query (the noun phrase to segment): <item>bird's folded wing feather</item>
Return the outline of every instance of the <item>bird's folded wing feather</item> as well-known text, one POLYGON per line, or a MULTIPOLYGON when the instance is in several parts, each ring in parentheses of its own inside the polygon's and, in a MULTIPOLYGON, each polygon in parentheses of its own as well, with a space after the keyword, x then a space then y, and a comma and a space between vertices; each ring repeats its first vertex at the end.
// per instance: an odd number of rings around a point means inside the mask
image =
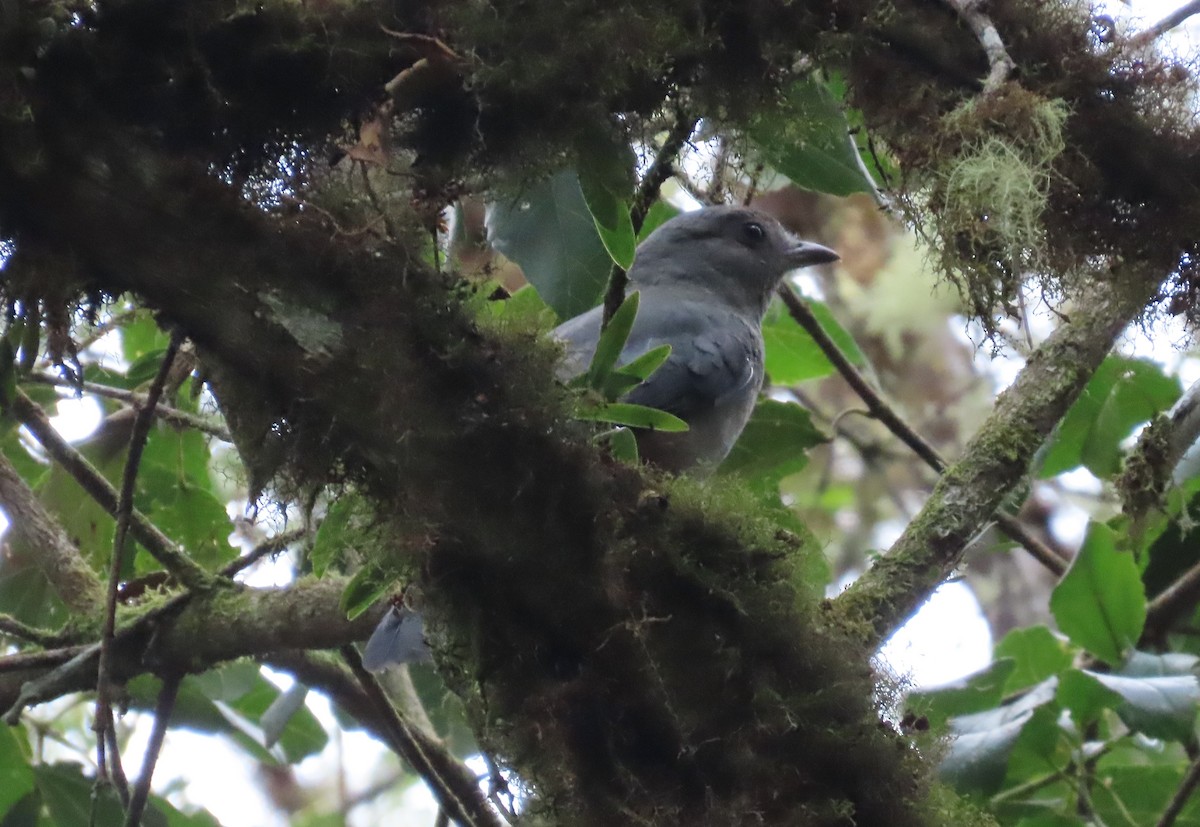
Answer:
MULTIPOLYGON (((672 351, 668 361, 626 397, 627 401, 668 411, 685 418, 691 413, 711 407, 752 388, 758 381, 756 343, 751 327, 726 318, 715 318, 709 313, 690 308, 685 312, 665 302, 643 304, 621 356, 622 365, 663 344, 670 344, 672 351)), ((587 370, 599 336, 601 309, 596 308, 561 325, 554 334, 566 344, 567 353, 559 378, 566 380, 587 370)))

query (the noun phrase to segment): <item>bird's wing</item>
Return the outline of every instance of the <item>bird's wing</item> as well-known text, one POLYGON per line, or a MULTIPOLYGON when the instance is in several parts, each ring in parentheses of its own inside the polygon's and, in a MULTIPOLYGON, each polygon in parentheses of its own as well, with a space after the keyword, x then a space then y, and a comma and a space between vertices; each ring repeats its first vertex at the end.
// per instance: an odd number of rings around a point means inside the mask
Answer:
MULTIPOLYGON (((694 411, 703 410, 754 387, 762 376, 759 367, 761 348, 754 327, 731 312, 669 293, 648 289, 643 291, 641 306, 620 360, 622 365, 665 343, 673 348, 669 359, 650 378, 625 396, 628 401, 665 410, 685 418, 694 411)), ((565 344, 567 352, 559 377, 565 380, 586 371, 598 342, 602 309, 595 308, 560 325, 553 334, 565 344)))
POLYGON ((692 415, 718 406, 755 388, 760 377, 756 344, 752 335, 740 326, 719 325, 698 331, 690 330, 649 342, 643 351, 663 343, 671 344, 672 352, 668 361, 646 380, 627 395, 628 401, 664 410, 686 419, 692 415))

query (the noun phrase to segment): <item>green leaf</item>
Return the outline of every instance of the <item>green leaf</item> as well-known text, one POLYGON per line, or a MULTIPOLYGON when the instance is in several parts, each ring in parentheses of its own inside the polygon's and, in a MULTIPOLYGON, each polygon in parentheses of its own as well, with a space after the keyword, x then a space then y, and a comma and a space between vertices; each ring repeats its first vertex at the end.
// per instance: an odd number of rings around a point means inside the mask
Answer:
MULTIPOLYGON (((808 333, 793 319, 782 302, 775 302, 769 309, 763 324, 763 335, 765 347, 765 369, 772 385, 793 386, 801 382, 830 375, 835 372, 835 368, 808 333)), ((866 364, 866 359, 851 336, 834 318, 824 303, 806 299, 807 303, 825 331, 851 363, 861 367, 866 364)))
POLYGON ((370 507, 363 498, 353 493, 347 493, 340 496, 337 501, 331 504, 316 533, 309 557, 313 573, 318 577, 323 577, 332 566, 344 560, 346 550, 362 537, 363 530, 367 528, 373 518, 370 507))
MULTIPOLYGON (((101 786, 94 801, 92 795, 93 781, 83 776, 81 765, 60 763, 36 765, 33 770, 37 787, 56 827, 90 827, 94 825, 119 825, 124 823, 123 809, 115 791, 110 784, 101 786), (91 819, 93 806, 95 819, 91 819)), ((146 819, 143 823, 150 827, 151 819, 146 819)))
POLYGON ((18 727, 0 727, 0 813, 6 813, 14 805, 34 789, 34 775, 29 762, 28 749, 22 749, 22 745, 18 740, 18 733, 24 741, 24 730, 18 727))
POLYGON ((602 243, 615 264, 627 271, 633 262, 636 245, 636 240, 630 213, 629 200, 631 193, 627 187, 624 191, 617 189, 590 165, 581 165, 579 176, 581 191, 602 243))
POLYGON ((41 827, 49 824, 41 818, 42 802, 40 793, 35 789, 23 796, 6 809, 0 817, 0 827, 41 827))
POLYGON ((586 311, 598 304, 611 269, 611 258, 600 238, 574 172, 562 172, 531 188, 515 201, 493 205, 487 216, 488 236, 493 247, 520 266, 526 278, 561 319, 568 319, 586 311))
POLYGON ((161 353, 169 344, 169 335, 164 332, 149 313, 139 313, 136 317, 120 327, 122 348, 125 361, 132 365, 147 354, 156 351, 161 353))
POLYGON ((801 188, 843 196, 858 192, 874 192, 874 185, 860 161, 858 149, 850 135, 847 120, 838 103, 823 83, 811 77, 793 82, 781 104, 758 118, 746 132, 766 161, 801 188))
POLYGON ((671 345, 663 344, 653 348, 616 370, 615 373, 626 375, 641 382, 645 380, 667 361, 671 353, 671 345))
MULTIPOLYGON (((227 705, 232 698, 210 696, 209 691, 213 686, 223 686, 223 681, 200 680, 197 676, 190 676, 181 681, 171 719, 172 726, 182 726, 202 732, 220 734, 228 737, 257 761, 273 764, 279 763, 278 758, 263 746, 260 732, 255 731, 244 718, 216 703, 216 699, 227 705)), ((128 684, 128 702, 131 707, 149 712, 154 709, 158 693, 162 685, 160 680, 147 674, 136 678, 128 684)), ((252 664, 248 664, 256 670, 252 678, 255 683, 265 681, 252 664)), ((233 693, 240 698, 245 693, 233 693)), ((210 677, 206 672, 201 678, 210 677)))
POLYGON ((126 373, 126 380, 134 387, 150 383, 158 373, 166 351, 165 347, 146 352, 133 361, 126 373))
POLYGON ((585 377, 586 386, 600 390, 619 359, 627 341, 636 317, 641 295, 636 291, 627 296, 611 318, 607 327, 601 332, 592 359, 585 377))
POLYGON ((1090 673, 1076 669, 1069 669, 1061 675, 1057 695, 1058 703, 1069 711, 1078 726, 1085 727, 1097 721, 1104 709, 1115 709, 1122 699, 1117 693, 1107 688, 1090 673))
POLYGON ((612 371, 605 379, 600 389, 604 399, 617 400, 628 391, 640 384, 664 363, 670 356, 672 346, 665 344, 652 349, 625 365, 612 371))
POLYGON ((1070 667, 1073 657, 1069 647, 1044 625, 1015 629, 1009 632, 1000 643, 995 646, 994 658, 1011 658, 1015 667, 1003 687, 1006 695, 1038 683, 1070 667))
POLYGON ((1149 361, 1109 355, 1101 365, 1057 428, 1051 441, 1041 454, 1039 476, 1047 478, 1082 465, 1101 478, 1116 473, 1120 468, 1121 443, 1135 427, 1170 407, 1181 393, 1179 379, 1165 376, 1159 366, 1149 361))
POLYGON ((595 421, 672 433, 688 431, 687 422, 667 412, 636 404, 615 402, 588 407, 582 407, 575 412, 575 417, 582 420, 595 421))
POLYGON ((1083 546, 1051 596, 1050 608, 1060 629, 1075 643, 1109 664, 1121 663, 1125 654, 1139 639, 1146 618, 1146 601, 1137 566, 1131 554, 1117 550, 1113 531, 1101 523, 1091 523, 1083 546))
POLYGON ((385 576, 373 566, 367 565, 357 571, 346 586, 340 600, 340 607, 349 619, 354 619, 370 608, 389 592, 393 580, 385 576))
POLYGON ((636 465, 639 461, 639 455, 635 435, 629 428, 619 427, 597 435, 596 440, 607 442, 611 454, 614 458, 631 465, 636 465))
POLYGON ((651 205, 643 221, 642 226, 638 233, 638 242, 642 241, 661 225, 681 212, 665 201, 658 200, 651 205))
POLYGON ((1025 739, 1022 772, 1026 771, 1029 765, 1042 762, 1055 751, 1055 715, 1053 701, 1056 681, 1048 680, 1014 702, 1004 706, 950 719, 949 726, 952 737, 948 751, 939 768, 941 775, 961 791, 995 792, 1009 774, 1009 760, 1026 726, 1034 722, 1035 730, 1025 739))
POLYGON ((539 294, 531 285, 526 285, 512 294, 509 298, 501 300, 482 300, 481 305, 485 312, 496 319, 528 321, 540 328, 547 329, 554 326, 556 320, 554 312, 548 307, 539 294))
POLYGON ((156 795, 150 795, 147 814, 142 823, 149 825, 152 817, 160 817, 165 819, 166 827, 221 827, 217 819, 205 810, 200 810, 194 813, 186 813, 176 808, 168 800, 156 795))
POLYGON ((932 690, 918 690, 909 694, 906 704, 907 709, 915 715, 925 715, 935 727, 951 718, 993 709, 998 706, 1003 696, 1003 688, 1017 666, 1012 659, 995 659, 987 668, 945 687, 932 690))
POLYGON ((1123 701, 1116 709, 1122 720, 1132 729, 1156 738, 1169 739, 1187 743, 1194 739, 1197 708, 1200 703, 1200 686, 1195 673, 1197 657, 1178 653, 1159 656, 1135 651, 1126 665, 1117 673, 1084 672, 1109 690, 1119 695, 1123 701))
MULTIPOLYGON (((1072 751, 1073 743, 1059 724, 1061 710, 1053 700, 1053 689, 1049 692, 1050 700, 1036 707, 1032 719, 1025 724, 1009 756, 1004 786, 1010 787, 1035 779, 1039 779, 1066 769, 1074 756, 1072 751)), ((1057 682, 1051 680, 1046 683, 1052 687, 1057 682)))
POLYGON ((45 628, 56 628, 67 619, 67 610, 43 574, 26 555, 33 550, 26 545, 14 543, 9 549, 12 556, 0 555, 0 612, 10 614, 24 623, 45 628))
POLYGON ((799 404, 763 399, 758 402, 745 428, 718 469, 721 474, 736 474, 770 484, 799 471, 807 464, 807 450, 829 441, 829 437, 822 432, 812 423, 811 414, 799 404))
MULTIPOLYGON (((1184 765, 1176 766, 1126 766, 1104 767, 1097 771, 1094 783, 1089 786, 1092 792, 1091 804, 1101 823, 1109 825, 1153 825, 1158 823, 1167 805, 1179 789, 1184 773, 1184 765)), ((1200 827, 1200 799, 1193 795, 1184 806, 1177 819, 1173 822, 1176 827, 1200 827)))
POLYGON ((282 691, 267 679, 261 678, 252 691, 247 693, 231 704, 232 708, 261 727, 264 745, 269 747, 278 744, 287 762, 296 764, 308 756, 318 754, 328 742, 328 735, 315 716, 304 703, 306 689, 300 684, 294 684, 290 689, 282 691))

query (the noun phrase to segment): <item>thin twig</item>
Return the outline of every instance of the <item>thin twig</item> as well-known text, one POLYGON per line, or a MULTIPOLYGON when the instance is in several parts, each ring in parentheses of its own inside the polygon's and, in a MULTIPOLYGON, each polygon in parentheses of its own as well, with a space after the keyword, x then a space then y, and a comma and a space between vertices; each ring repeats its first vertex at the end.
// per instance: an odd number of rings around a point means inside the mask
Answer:
MULTIPOLYGON (((46 374, 34 374, 27 377, 28 381, 60 387, 64 387, 127 403, 139 409, 146 406, 146 395, 124 389, 87 381, 77 383, 65 378, 46 374)), ((208 418, 169 406, 160 401, 153 413, 163 420, 180 426, 195 429, 227 442, 232 442, 231 434, 224 426, 208 418)))
POLYGON ((110 724, 104 732, 104 738, 108 745, 111 779, 113 785, 123 806, 128 807, 130 799, 130 791, 128 781, 124 771, 120 757, 119 746, 115 727, 112 723, 110 714, 110 724))
POLYGON ((1192 566, 1149 602, 1147 606, 1147 613, 1143 640, 1151 640, 1158 638, 1180 617, 1190 612, 1200 597, 1200 562, 1192 566))
MULTIPOLYGON (((115 517, 118 503, 118 492, 89 461, 56 432, 43 410, 18 389, 10 401, 10 409, 19 421, 26 426, 54 461, 58 462, 105 511, 115 517)), ((212 584, 212 576, 183 552, 139 511, 133 510, 129 531, 137 541, 185 586, 191 589, 206 589, 212 584)))
MULTIPOLYGON (((678 155, 695 128, 698 119, 684 115, 680 110, 674 124, 639 186, 630 211, 634 234, 639 233, 650 209, 654 203, 662 186, 674 172, 674 165, 678 155)), ((626 271, 615 263, 610 274, 605 294, 602 327, 606 327, 613 315, 623 302, 628 281, 626 271)))
MULTIPOLYGON (((947 464, 935 448, 902 419, 881 397, 826 332, 808 306, 786 283, 778 291, 793 319, 804 329, 868 408, 870 414, 910 448, 931 468, 939 474, 945 470, 947 464)), ((1037 561, 1057 576, 1061 576, 1066 570, 1066 561, 1057 551, 1037 538, 1016 518, 999 510, 992 517, 1009 537, 1022 544, 1037 561)))
MULTIPOLYGON (((111 670, 116 626, 117 595, 125 557, 124 553, 133 509, 134 491, 142 454, 154 417, 154 411, 183 338, 176 332, 171 338, 156 375, 149 389, 146 406, 139 410, 134 421, 124 468, 116 513, 116 523, 101 638, 97 679, 97 696, 94 726, 99 736, 98 752, 100 772, 104 772, 102 744, 106 739, 107 731, 114 731, 111 694, 112 688, 111 670)), ((114 770, 120 766, 119 751, 113 738, 110 759, 114 770)))
POLYGON ((427 783, 442 809, 456 821, 469 827, 502 827, 502 823, 483 797, 474 778, 456 761, 445 762, 446 756, 426 748, 427 738, 422 738, 418 730, 403 719, 392 705, 375 679, 363 666, 357 650, 352 646, 343 646, 340 650, 343 658, 372 703, 388 734, 392 746, 427 783))
POLYGON ((1191 764, 1170 802, 1156 823, 1156 827, 1172 827, 1182 810, 1200 782, 1200 758, 1191 764))
POLYGON ((280 552, 292 543, 302 539, 310 532, 306 526, 295 530, 283 532, 264 541, 255 547, 251 551, 227 564, 221 571, 222 576, 232 578, 237 574, 253 565, 266 556, 280 552))
POLYGON ((162 686, 157 697, 154 725, 143 760, 142 769, 129 802, 126 813, 125 827, 137 827, 141 821, 141 817, 147 803, 153 774, 163 743, 174 707, 182 677, 178 672, 164 676, 162 686))
POLYGON ((1130 45, 1134 47, 1144 47, 1170 30, 1180 25, 1189 18, 1200 13, 1200 0, 1191 0, 1165 17, 1154 25, 1130 39, 1130 45))

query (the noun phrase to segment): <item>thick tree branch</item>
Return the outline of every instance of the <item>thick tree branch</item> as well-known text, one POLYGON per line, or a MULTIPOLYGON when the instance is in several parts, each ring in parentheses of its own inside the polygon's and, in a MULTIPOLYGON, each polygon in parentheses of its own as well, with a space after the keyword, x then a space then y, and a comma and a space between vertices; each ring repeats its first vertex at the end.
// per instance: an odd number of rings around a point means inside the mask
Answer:
POLYGON ((1142 47, 1149 45, 1155 40, 1167 32, 1177 27, 1193 16, 1200 13, 1200 0, 1190 0, 1144 31, 1131 38, 1131 46, 1142 47))
POLYGON ((67 607, 73 612, 85 616, 95 616, 104 604, 103 588, 99 579, 59 524, 42 506, 36 495, 19 475, 6 457, 0 455, 0 502, 12 523, 14 532, 28 546, 32 563, 38 567, 67 607))
POLYGON ((1118 333, 1142 311, 1157 289, 1157 274, 1140 273, 1127 266, 1120 275, 1121 289, 1113 289, 1114 276, 1097 272, 1090 296, 1031 356, 1013 384, 999 397, 994 410, 957 461, 940 478, 924 507, 886 554, 834 602, 842 612, 867 620, 880 641, 907 619, 953 569, 967 545, 1026 474, 1030 461, 1109 351, 1118 333), (1139 277, 1144 287, 1140 293, 1132 288, 1139 277))
MULTIPOLYGON (((367 612, 349 621, 339 603, 347 581, 331 576, 321 580, 303 580, 283 589, 256 589, 234 586, 184 594, 117 631, 113 662, 113 680, 121 683, 146 672, 197 672, 239 657, 262 657, 280 650, 332 648, 367 638, 383 610, 367 612)), ((7 717, 11 723, 23 708, 74 692, 87 691, 95 686, 99 645, 68 649, 49 660, 63 665, 47 675, 44 663, 20 655, 21 671, 7 671, 2 668, 8 659, 0 657, 0 708, 8 709, 7 717)))

